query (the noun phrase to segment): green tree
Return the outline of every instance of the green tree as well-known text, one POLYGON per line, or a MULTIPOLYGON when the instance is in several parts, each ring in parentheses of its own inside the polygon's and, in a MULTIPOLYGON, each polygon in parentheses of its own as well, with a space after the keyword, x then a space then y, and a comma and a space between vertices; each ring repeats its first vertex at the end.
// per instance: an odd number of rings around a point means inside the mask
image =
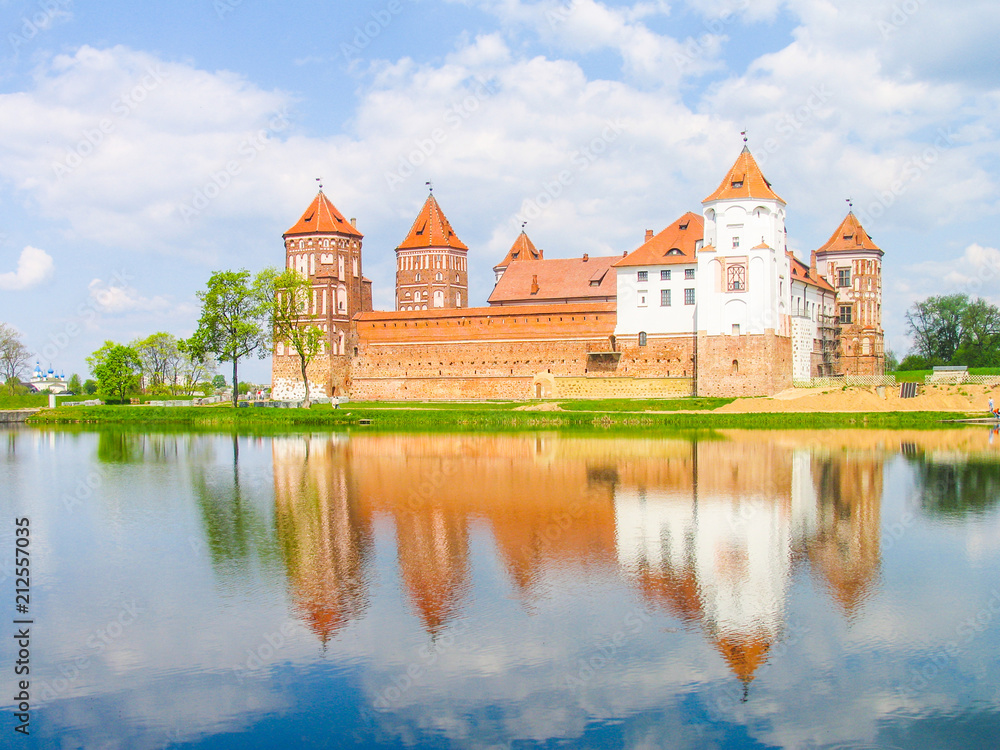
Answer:
POLYGON ((897 371, 900 367, 899 359, 893 350, 886 350, 885 354, 884 371, 887 373, 891 373, 897 371))
POLYGON ((994 366, 1000 362, 1000 308, 980 298, 969 303, 963 313, 961 323, 961 342, 953 358, 954 364, 964 364, 971 367, 983 367, 994 366))
POLYGON ((307 375, 307 366, 322 351, 324 331, 310 322, 307 316, 312 294, 312 286, 310 280, 293 269, 288 269, 272 278, 272 284, 274 291, 271 319, 275 343, 284 343, 298 355, 300 373, 305 389, 304 409, 310 407, 309 381, 307 375))
POLYGON ((176 393, 179 378, 181 373, 181 362, 183 355, 179 348, 177 338, 168 332, 157 332, 143 339, 137 340, 130 345, 137 352, 142 363, 143 377, 143 385, 147 388, 158 386, 168 386, 171 393, 176 393))
POLYGON ((101 350, 102 355, 100 363, 94 368, 94 373, 97 378, 100 392, 107 398, 114 398, 123 402, 128 394, 138 387, 142 364, 139 355, 130 347, 122 345, 114 345, 105 351, 106 345, 101 350))
POLYGON ((16 387, 20 382, 20 378, 25 367, 30 359, 31 354, 23 344, 17 330, 5 323, 0 323, 0 377, 9 387, 12 395, 15 391, 16 387))
MULTIPOLYGON (((266 358, 271 338, 269 328, 272 292, 269 273, 261 273, 253 282, 248 270, 215 272, 209 279, 206 290, 198 293, 202 308, 197 330, 189 341, 192 354, 202 359, 210 352, 223 362, 232 362, 232 383, 238 383, 238 361, 256 352, 260 358, 266 358)), ((232 397, 233 406, 237 406, 238 394, 234 387, 232 397)))
POLYGON ((220 374, 214 376, 211 383, 214 389, 224 389, 227 385, 226 380, 224 376, 220 374))
POLYGON ((75 394, 80 394, 82 391, 82 386, 81 381, 79 375, 74 373, 70 378, 67 386, 70 391, 75 394))
POLYGON ((83 392, 87 395, 93 395, 97 393, 98 388, 98 384, 95 380, 91 379, 86 379, 83 384, 83 392))
POLYGON ((906 314, 908 330, 913 339, 914 353, 924 358, 931 364, 951 363, 962 341, 963 335, 962 322, 970 303, 968 296, 964 294, 942 296, 933 296, 914 304, 906 314))

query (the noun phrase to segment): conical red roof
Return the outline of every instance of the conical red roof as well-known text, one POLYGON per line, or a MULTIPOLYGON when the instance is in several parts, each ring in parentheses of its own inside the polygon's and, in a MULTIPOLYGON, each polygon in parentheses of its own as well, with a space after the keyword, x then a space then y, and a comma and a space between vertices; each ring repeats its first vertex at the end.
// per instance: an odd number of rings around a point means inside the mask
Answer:
POLYGON ((746 146, 741 153, 715 192, 706 198, 703 203, 724 199, 749 199, 753 198, 773 200, 785 203, 771 188, 770 184, 764 176, 759 166, 746 146))
POLYGON ((826 243, 816 251, 820 253, 845 251, 871 250, 882 252, 866 232, 853 212, 849 212, 841 224, 826 243))
POLYGON ((409 233, 402 243, 398 247, 398 249, 408 249, 432 247, 439 248, 443 247, 467 250, 467 246, 458 238, 432 193, 427 199, 409 233))
POLYGON ((336 233, 360 238, 364 236, 348 221, 344 217, 320 189, 316 197, 295 225, 288 230, 283 236, 328 233, 336 233))
POLYGON ((542 254, 534 245, 526 233, 522 231, 515 241, 505 257, 495 268, 506 268, 512 262, 516 260, 542 260, 542 254))

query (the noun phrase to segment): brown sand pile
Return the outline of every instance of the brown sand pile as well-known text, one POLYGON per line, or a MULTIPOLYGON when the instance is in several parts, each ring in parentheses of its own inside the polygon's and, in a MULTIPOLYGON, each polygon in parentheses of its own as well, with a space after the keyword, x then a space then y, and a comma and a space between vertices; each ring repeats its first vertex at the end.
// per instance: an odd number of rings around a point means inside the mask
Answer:
POLYGON ((899 387, 885 387, 883 396, 873 387, 821 388, 795 388, 784 391, 772 397, 741 398, 714 411, 718 413, 816 412, 944 411, 965 412, 975 416, 988 417, 988 403, 990 396, 1000 405, 1000 387, 976 385, 937 385, 920 385, 920 395, 910 399, 899 399, 899 387))

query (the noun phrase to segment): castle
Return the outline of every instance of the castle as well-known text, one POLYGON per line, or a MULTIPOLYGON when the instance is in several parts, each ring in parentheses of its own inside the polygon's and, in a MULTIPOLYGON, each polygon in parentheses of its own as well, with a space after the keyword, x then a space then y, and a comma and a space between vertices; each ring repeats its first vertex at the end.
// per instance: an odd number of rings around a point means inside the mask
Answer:
MULTIPOLYGON (((885 363, 881 319, 881 261, 883 254, 851 211, 807 265, 786 248, 786 203, 773 189, 746 146, 715 191, 702 201, 702 213, 686 213, 658 234, 647 229, 642 245, 619 256, 546 259, 522 230, 504 259, 494 268, 497 282, 486 307, 468 307, 468 247, 459 239, 432 192, 396 252, 395 311, 372 311, 371 282, 362 275, 362 234, 333 205, 321 190, 297 223, 284 234, 286 263, 313 281, 312 303, 301 320, 324 330, 324 351, 307 368, 311 393, 362 399, 503 399, 769 395, 814 377, 881 374, 885 363)), ((272 391, 275 398, 300 399, 304 393, 296 353, 279 342, 273 354, 272 391)))

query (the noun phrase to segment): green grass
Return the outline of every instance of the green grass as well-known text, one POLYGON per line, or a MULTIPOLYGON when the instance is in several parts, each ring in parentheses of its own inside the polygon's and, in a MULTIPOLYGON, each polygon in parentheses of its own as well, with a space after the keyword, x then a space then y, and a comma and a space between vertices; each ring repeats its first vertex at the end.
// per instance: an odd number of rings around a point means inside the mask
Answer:
MULTIPOLYGON (((0 395, 0 409, 14 409, 44 407, 48 406, 48 394, 36 394, 12 395, 8 392, 2 392, 0 395)), ((63 396, 61 395, 57 397, 57 402, 64 400, 82 400, 93 397, 71 396, 63 396)))
POLYGON ((560 401, 559 405, 563 410, 574 411, 605 412, 658 412, 712 410, 733 402, 735 398, 696 398, 656 399, 612 399, 569 401, 560 401))
MULTIPOLYGON (((890 374, 895 376, 898 382, 924 382, 924 379, 932 374, 934 370, 928 369, 926 370, 898 371, 890 374)), ((1000 368, 994 367, 974 367, 968 369, 969 375, 1000 375, 1000 368)))
POLYGON ((943 420, 961 418, 965 414, 932 412, 731 414, 699 413, 664 413, 617 411, 514 411, 511 404, 498 404, 493 408, 479 408, 482 404, 435 404, 435 408, 404 409, 396 405, 352 403, 335 410, 324 404, 310 410, 216 407, 164 407, 132 406, 66 407, 43 411, 30 420, 32 424, 101 424, 143 427, 158 425, 173 425, 196 429, 231 429, 241 431, 269 431, 309 428, 410 431, 490 431, 587 430, 632 431, 654 428, 669 430, 882 428, 941 428, 943 420))

